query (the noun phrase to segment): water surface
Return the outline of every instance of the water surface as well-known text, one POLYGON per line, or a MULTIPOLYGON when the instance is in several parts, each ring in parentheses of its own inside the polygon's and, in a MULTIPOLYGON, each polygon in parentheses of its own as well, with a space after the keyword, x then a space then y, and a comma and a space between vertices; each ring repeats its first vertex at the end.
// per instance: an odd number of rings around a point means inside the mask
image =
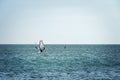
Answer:
POLYGON ((120 45, 66 45, 66 48, 64 48, 64 45, 46 45, 46 50, 45 50, 42 55, 35 47, 35 45, 0 45, 0 80, 120 80, 120 45))

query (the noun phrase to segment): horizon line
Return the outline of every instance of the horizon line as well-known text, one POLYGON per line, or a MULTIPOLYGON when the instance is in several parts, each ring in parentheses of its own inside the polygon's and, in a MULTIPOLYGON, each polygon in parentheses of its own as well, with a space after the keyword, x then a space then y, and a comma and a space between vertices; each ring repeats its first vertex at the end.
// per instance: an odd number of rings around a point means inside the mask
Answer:
MULTIPOLYGON (((68 44, 62 43, 48 43, 44 45, 120 45, 120 43, 66 43, 68 44)), ((35 44, 31 43, 33 44, 27 43, 0 43, 0 45, 37 45, 35 44)))

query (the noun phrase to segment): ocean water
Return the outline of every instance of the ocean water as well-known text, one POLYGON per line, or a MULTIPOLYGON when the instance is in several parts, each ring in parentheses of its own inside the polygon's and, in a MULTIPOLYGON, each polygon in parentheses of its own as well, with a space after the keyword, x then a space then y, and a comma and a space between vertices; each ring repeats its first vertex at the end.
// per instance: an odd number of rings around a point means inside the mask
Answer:
POLYGON ((46 45, 46 50, 41 54, 38 49, 35 48, 35 45, 0 45, 0 80, 120 80, 120 45, 66 45, 66 48, 64 48, 64 45, 46 45))

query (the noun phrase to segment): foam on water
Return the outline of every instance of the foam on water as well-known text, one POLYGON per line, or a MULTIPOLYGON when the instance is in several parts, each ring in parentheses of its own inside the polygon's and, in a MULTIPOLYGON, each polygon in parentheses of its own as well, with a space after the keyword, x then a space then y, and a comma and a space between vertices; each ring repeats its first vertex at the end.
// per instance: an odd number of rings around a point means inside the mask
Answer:
POLYGON ((42 55, 36 48, 35 50, 34 45, 0 45, 0 80, 45 80, 97 80, 95 79, 102 80, 119 80, 120 78, 120 57, 119 59, 120 53, 120 46, 118 45, 67 45, 67 46, 64 50, 64 45, 47 45, 46 48, 45 53, 44 51, 42 55))

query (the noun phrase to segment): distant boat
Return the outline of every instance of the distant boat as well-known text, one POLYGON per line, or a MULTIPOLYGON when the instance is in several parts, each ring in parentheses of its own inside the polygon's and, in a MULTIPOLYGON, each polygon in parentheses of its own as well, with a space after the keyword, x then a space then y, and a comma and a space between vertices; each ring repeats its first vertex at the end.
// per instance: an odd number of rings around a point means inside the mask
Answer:
POLYGON ((66 46, 66 44, 64 47, 65 50, 66 46))
POLYGON ((42 40, 39 41, 39 46, 40 52, 43 52, 45 50, 45 46, 42 40))

